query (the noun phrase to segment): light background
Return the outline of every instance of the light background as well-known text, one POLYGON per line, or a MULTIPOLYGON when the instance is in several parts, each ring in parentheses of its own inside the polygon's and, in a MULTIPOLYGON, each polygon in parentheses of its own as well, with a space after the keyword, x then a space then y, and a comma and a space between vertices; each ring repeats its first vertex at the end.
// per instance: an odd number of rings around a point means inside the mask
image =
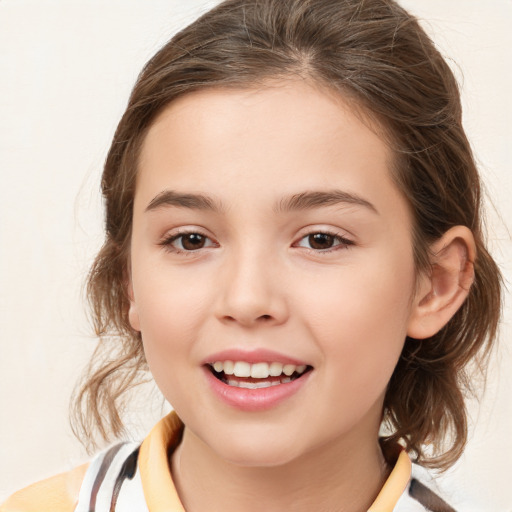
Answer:
MULTIPOLYGON (((87 460, 84 451, 72 435, 67 420, 68 399, 75 382, 95 344, 84 310, 82 286, 90 263, 102 240, 102 215, 99 186, 102 163, 136 77, 143 64, 175 31, 218 2, 202 0, 117 0, 106 2, 91 0, 0 0, 0 501, 16 489, 87 460)), ((512 81, 512 0, 404 0, 400 3, 418 15, 454 68, 462 86, 466 127, 494 207, 488 205, 490 246, 509 283, 512 279, 512 180, 511 163, 512 81)), ((499 351, 494 355, 487 390, 479 405, 472 401, 471 441, 462 460, 439 481, 459 511, 512 512, 510 497, 510 461, 512 454, 512 398, 511 299, 508 295, 499 351)), ((141 438, 161 413, 157 403, 145 414, 142 402, 138 401, 130 418, 133 438, 141 438)))

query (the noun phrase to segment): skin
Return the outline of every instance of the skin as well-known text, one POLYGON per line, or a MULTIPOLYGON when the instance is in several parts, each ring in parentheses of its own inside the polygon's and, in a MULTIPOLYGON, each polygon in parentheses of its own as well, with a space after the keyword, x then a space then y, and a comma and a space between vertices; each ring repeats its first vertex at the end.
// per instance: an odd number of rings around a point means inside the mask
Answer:
MULTIPOLYGON (((171 459, 172 473, 186 511, 367 510, 389 473, 377 441, 385 391, 408 333, 426 335, 438 329, 445 320, 430 321, 437 309, 431 305, 434 286, 428 277, 416 284, 411 235, 412 218, 406 201, 393 182, 389 171, 392 155, 383 139, 339 96, 303 82, 289 80, 255 90, 212 89, 184 95, 165 109, 150 128, 142 148, 134 207, 129 293, 131 298, 130 323, 141 332, 148 364, 156 382, 186 425, 183 441, 171 459), (211 353, 233 348, 274 350, 306 362, 314 368, 299 392, 268 411, 243 412, 220 401, 208 387, 202 365, 211 353), (362 201, 339 202, 296 211, 278 212, 275 207, 284 198, 308 191, 324 191, 338 189, 362 201), (165 191, 208 195, 224 207, 218 212, 166 204, 147 209, 165 191), (204 245, 191 251, 184 238, 171 239, 179 229, 201 234, 204 245), (336 235, 318 249, 308 235, 327 232, 336 235)), ((450 274, 456 282, 461 258, 469 258, 463 230, 441 242, 455 270, 450 274)), ((452 309, 443 309, 448 319, 452 309)))

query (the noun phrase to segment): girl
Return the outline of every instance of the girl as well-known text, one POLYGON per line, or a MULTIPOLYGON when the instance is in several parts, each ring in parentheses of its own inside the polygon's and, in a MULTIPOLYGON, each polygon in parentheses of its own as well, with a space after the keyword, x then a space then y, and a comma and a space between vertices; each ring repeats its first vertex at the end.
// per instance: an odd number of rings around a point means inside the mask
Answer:
POLYGON ((257 0, 228 0, 182 31, 150 60, 139 77, 108 154, 102 184, 106 207, 106 238, 87 282, 100 342, 89 377, 77 397, 79 424, 90 438, 93 424, 105 438, 122 432, 117 400, 146 366, 175 411, 158 423, 142 444, 119 444, 97 456, 89 465, 26 489, 9 500, 1 510, 31 510, 33 498, 39 510, 166 510, 171 511, 290 510, 350 511, 454 510, 411 466, 409 456, 424 467, 447 468, 461 455, 466 440, 467 424, 463 398, 467 388, 467 364, 484 360, 495 335, 500 309, 500 275, 482 240, 479 177, 462 127, 459 94, 451 71, 413 17, 390 0, 257 0))

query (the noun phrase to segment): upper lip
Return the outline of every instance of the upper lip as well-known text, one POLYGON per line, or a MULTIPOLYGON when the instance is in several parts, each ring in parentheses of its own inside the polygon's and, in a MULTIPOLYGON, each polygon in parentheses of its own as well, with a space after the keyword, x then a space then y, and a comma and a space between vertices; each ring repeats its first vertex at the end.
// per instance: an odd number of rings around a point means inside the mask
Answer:
POLYGON ((304 365, 308 365, 308 363, 299 359, 272 350, 260 348, 251 350, 243 349, 228 349, 220 351, 210 355, 204 360, 202 364, 211 364, 217 361, 243 361, 248 363, 271 362, 276 362, 284 364, 292 364, 297 366, 304 365))

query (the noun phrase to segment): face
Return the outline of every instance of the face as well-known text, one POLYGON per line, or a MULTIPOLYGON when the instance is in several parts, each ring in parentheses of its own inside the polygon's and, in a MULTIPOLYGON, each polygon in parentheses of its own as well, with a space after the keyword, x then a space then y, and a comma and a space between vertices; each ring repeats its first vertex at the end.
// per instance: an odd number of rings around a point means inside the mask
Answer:
POLYGON ((411 237, 411 219, 407 204, 390 177, 391 153, 382 139, 337 95, 292 80, 256 90, 207 90, 186 95, 171 104, 152 125, 143 144, 136 189, 131 247, 130 322, 141 334, 149 367, 160 389, 181 417, 194 440, 205 449, 233 463, 259 466, 283 464, 323 449, 340 447, 377 438, 385 390, 404 344, 411 315, 415 275, 411 237))

